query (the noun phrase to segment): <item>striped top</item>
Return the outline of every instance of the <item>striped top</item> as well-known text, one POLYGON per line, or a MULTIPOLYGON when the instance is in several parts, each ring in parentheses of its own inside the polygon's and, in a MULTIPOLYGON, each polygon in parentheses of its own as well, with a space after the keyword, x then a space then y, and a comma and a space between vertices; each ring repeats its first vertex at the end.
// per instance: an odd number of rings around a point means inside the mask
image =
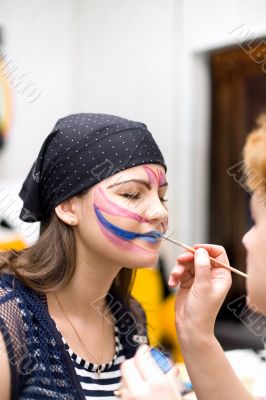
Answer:
POLYGON ((120 385, 121 374, 120 369, 121 364, 125 361, 126 358, 123 353, 123 347, 120 340, 118 327, 115 325, 115 355, 109 364, 100 364, 100 374, 96 373, 98 365, 85 360, 79 356, 71 349, 62 335, 62 339, 66 349, 71 359, 85 396, 85 400, 115 400, 118 398, 114 396, 114 391, 118 389, 120 385))

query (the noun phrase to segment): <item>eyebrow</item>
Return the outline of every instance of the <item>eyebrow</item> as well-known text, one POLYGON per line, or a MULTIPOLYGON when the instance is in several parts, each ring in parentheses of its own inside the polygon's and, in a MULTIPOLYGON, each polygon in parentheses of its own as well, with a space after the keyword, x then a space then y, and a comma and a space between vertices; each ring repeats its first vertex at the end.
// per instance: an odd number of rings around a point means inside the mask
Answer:
MULTIPOLYGON (((128 180, 121 182, 115 183, 108 186, 107 188, 112 188, 119 185, 127 183, 132 182, 138 183, 143 185, 149 190, 151 190, 151 186, 147 181, 139 179, 130 179, 132 180, 128 180)), ((167 181, 166 183, 160 186, 160 188, 163 187, 168 186, 168 185, 167 181)))

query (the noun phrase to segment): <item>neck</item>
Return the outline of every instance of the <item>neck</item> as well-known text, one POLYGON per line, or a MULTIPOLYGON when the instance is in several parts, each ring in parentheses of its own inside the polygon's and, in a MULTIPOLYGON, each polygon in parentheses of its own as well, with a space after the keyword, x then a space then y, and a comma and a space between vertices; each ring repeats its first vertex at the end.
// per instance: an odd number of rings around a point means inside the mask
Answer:
POLYGON ((109 262, 98 255, 91 253, 84 254, 82 251, 77 251, 77 256, 74 274, 67 286, 57 291, 56 294, 62 304, 69 315, 75 315, 84 320, 90 320, 95 317, 98 311, 104 311, 106 306, 105 299, 114 279, 120 270, 121 266, 114 265, 109 262))

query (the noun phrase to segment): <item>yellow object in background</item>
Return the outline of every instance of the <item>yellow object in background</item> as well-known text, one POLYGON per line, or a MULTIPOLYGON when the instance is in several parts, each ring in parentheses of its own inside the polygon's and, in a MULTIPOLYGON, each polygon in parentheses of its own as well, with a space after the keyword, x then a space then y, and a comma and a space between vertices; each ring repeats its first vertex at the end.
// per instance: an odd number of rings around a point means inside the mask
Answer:
POLYGON ((174 312, 175 306, 175 294, 171 294, 162 302, 159 313, 159 318, 163 323, 163 329, 161 338, 161 342, 169 344, 173 358, 177 362, 182 362, 183 360, 176 332, 175 323, 175 316, 174 312))
POLYGON ((138 269, 136 273, 136 278, 133 287, 132 294, 141 304, 145 311, 147 319, 148 333, 149 340, 151 345, 154 346, 158 345, 161 335, 160 328, 161 330, 161 324, 158 317, 158 311, 162 302, 163 298, 163 285, 160 274, 158 270, 154 268, 144 268, 142 269, 138 269))
POLYGON ((4 238, 0 238, 0 251, 6 251, 12 249, 17 250, 21 250, 25 248, 25 243, 21 237, 18 235, 13 233, 4 238))
POLYGON ((148 334, 151 346, 162 346, 165 350, 170 352, 173 358, 177 362, 182 362, 183 360, 176 334, 175 326, 174 311, 175 295, 173 294, 169 295, 165 300, 163 297, 164 293, 162 276, 159 270, 155 268, 145 268, 137 270, 136 279, 133 286, 132 295, 140 302, 146 313, 147 318, 148 334))

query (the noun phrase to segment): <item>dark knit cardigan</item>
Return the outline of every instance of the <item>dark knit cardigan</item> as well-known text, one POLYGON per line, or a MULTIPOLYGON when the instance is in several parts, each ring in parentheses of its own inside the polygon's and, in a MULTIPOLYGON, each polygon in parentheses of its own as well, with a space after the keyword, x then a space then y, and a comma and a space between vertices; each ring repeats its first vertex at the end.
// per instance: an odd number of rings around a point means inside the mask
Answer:
MULTIPOLYGON (((60 334, 57 329, 54 321, 49 314, 45 295, 38 294, 26 286, 13 275, 9 274, 0 275, 0 327, 8 354, 11 374, 11 400, 49 400, 53 399, 60 400, 84 400, 85 397, 71 360, 65 348, 60 334)), ((134 355, 139 344, 146 341, 146 331, 145 316, 141 308, 138 309, 139 319, 137 320, 129 309, 125 308, 116 295, 109 293, 108 298, 109 306, 117 321, 118 326, 125 357, 129 358, 134 355)), ((0 343, 0 352, 4 344, 0 343)))

